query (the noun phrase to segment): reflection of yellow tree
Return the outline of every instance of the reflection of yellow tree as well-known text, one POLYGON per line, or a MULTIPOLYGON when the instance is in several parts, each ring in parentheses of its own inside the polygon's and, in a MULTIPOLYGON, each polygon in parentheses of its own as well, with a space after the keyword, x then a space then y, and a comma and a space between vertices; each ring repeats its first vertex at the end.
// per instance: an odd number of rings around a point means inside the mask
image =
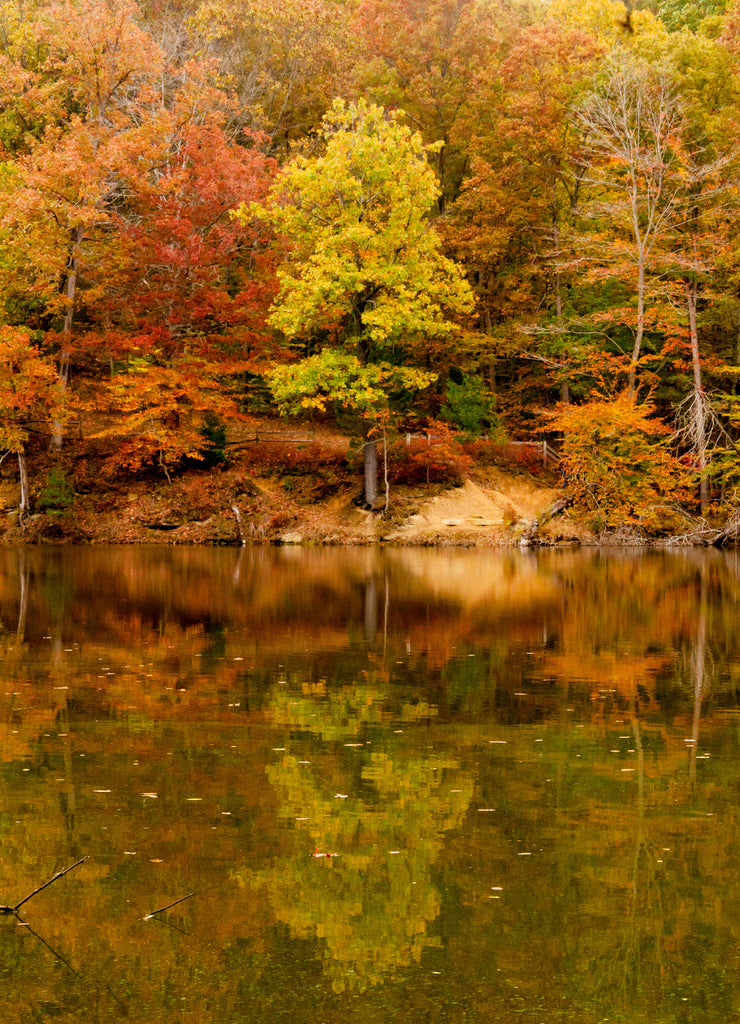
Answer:
MULTIPOLYGON (((266 887, 278 918, 288 924, 295 938, 322 938, 326 943, 325 968, 335 990, 363 989, 391 976, 398 969, 420 960, 423 950, 440 944, 427 928, 439 914, 440 898, 432 879, 432 868, 442 849, 444 833, 459 825, 473 793, 473 781, 450 757, 420 756, 398 738, 397 751, 372 751, 368 742, 339 746, 337 741, 360 735, 363 726, 390 725, 390 713, 382 710, 383 693, 370 686, 345 688, 336 700, 316 701, 312 696, 296 701, 287 700, 284 690, 276 699, 273 712, 288 719, 288 724, 311 723, 311 730, 329 740, 321 754, 312 753, 310 764, 289 750, 267 773, 281 800, 281 816, 294 821, 309 839, 301 853, 283 858, 257 878, 266 887)), ((410 720, 419 715, 418 707, 398 709, 392 720, 410 720)))

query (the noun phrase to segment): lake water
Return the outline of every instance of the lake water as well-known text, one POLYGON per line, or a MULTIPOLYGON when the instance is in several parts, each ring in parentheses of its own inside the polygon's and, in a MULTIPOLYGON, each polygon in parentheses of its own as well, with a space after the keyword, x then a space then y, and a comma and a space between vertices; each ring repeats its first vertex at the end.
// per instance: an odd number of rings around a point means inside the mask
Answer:
POLYGON ((11 1022, 259 1024, 489 1024, 675 1024, 740 1022, 740 559, 735 552, 514 552, 406 550, 178 549, 0 549, 0 903, 13 907, 58 872, 77 865, 0 921, 0 1020, 11 1022))

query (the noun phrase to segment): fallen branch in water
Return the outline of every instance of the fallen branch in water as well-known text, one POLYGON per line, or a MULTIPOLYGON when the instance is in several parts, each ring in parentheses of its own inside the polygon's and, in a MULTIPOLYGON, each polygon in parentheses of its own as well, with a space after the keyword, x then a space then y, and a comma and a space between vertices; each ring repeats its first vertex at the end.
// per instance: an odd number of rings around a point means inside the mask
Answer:
POLYGON ((156 915, 172 908, 173 907, 195 895, 195 891, 185 896, 162 908, 160 908, 146 915, 142 920, 148 920, 156 915))
POLYGON ((14 906, 0 906, 0 914, 16 914, 20 908, 29 900, 54 882, 81 864, 89 858, 83 857, 72 865, 58 872, 50 879, 45 883, 36 889, 14 906))

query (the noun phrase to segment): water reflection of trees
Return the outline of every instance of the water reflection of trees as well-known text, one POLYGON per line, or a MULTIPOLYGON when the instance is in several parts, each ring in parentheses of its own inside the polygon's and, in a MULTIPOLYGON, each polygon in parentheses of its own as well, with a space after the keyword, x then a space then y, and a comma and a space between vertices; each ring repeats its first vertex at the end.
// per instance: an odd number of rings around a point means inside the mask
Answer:
POLYGON ((277 917, 289 926, 293 938, 317 937, 325 943, 324 968, 335 991, 366 988, 395 976, 401 969, 421 960, 423 951, 441 943, 430 927, 440 912, 440 894, 432 872, 444 848, 445 835, 459 826, 472 797, 473 779, 451 756, 419 748, 418 738, 407 734, 435 714, 435 708, 419 703, 390 707, 386 689, 371 682, 344 686, 329 694, 297 693, 286 686, 277 686, 269 706, 273 722, 289 731, 288 749, 266 770, 279 799, 281 818, 296 824, 295 848, 257 876, 256 881, 266 888, 277 917))
MULTIPOLYGON (((54 553, 48 573, 41 553, 32 549, 0 581, 1 654, 6 683, 0 747, 8 823, 0 845, 6 900, 78 852, 87 852, 93 834, 96 856, 66 906, 61 887, 37 930, 84 973, 87 993, 115 968, 153 1020, 171 1011, 187 989, 208 1021, 216 975, 221 971, 223 1020, 238 987, 267 1009, 255 1019, 276 1019, 290 1004, 301 1021, 341 1020, 354 997, 381 1020, 386 979, 428 975, 432 960, 448 974, 444 992, 421 997, 407 1018, 430 1019, 491 1019, 545 1020, 535 1007, 569 1005, 572 1021, 728 1022, 734 1012, 740 941, 736 807, 740 778, 738 744, 737 558, 732 554, 543 554, 517 568, 516 559, 476 554, 484 569, 465 590, 471 559, 455 560, 435 577, 436 555, 376 559, 376 552, 338 559, 244 555, 235 580, 233 552, 157 553, 151 568, 126 552, 97 577, 91 552, 75 578, 54 553), (206 916, 203 896, 186 911, 200 946, 186 949, 184 935, 121 930, 121 910, 149 895, 156 871, 172 900, 200 885, 215 892, 206 916), (109 820, 96 786, 122 793, 145 770, 146 775, 109 820), (461 831, 474 780, 481 805, 498 807, 496 815, 471 814, 461 831), (282 998, 299 957, 311 985, 282 998), (119 595, 98 602, 95 586, 113 586, 120 569, 119 595), (204 803, 180 804, 183 787, 204 803), (65 643, 41 642, 52 626, 65 643), (248 888, 231 886, 233 863, 248 888), (145 807, 141 793, 152 789, 160 799, 145 807), (519 859, 518 836, 534 854, 519 859), (331 1003, 331 986, 345 994, 331 1003)), ((18 934, 3 954, 2 970, 41 969, 43 950, 18 934)), ((33 993, 47 988, 61 1004, 65 984, 49 965, 33 993)), ((87 1021, 82 1000, 69 1018, 87 1021)))

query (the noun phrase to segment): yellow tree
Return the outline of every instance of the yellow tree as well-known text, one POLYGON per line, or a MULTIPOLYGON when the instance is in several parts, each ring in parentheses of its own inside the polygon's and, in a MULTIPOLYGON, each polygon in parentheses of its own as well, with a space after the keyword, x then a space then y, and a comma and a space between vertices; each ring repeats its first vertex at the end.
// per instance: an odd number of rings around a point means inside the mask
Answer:
POLYGON ((432 379, 419 371, 434 364, 434 345, 447 349, 460 332, 451 318, 472 312, 472 295, 458 267, 442 254, 440 239, 427 217, 439 194, 421 137, 403 125, 399 117, 362 101, 351 106, 337 100, 322 124, 323 151, 319 155, 294 159, 276 181, 264 213, 292 245, 279 274, 280 286, 270 319, 273 326, 310 353, 297 364, 275 368, 270 379, 277 398, 286 410, 337 401, 361 415, 363 427, 366 502, 371 508, 377 498, 377 449, 370 429, 388 414, 391 390, 425 386, 432 379))

